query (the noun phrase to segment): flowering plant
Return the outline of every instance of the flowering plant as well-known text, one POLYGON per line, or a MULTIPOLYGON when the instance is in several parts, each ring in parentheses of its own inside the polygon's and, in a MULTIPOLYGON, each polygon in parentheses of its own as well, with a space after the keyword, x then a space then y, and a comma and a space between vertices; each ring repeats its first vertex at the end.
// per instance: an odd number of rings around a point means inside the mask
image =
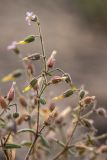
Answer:
POLYGON ((75 158, 94 160, 101 156, 103 154, 107 153, 107 144, 98 144, 101 140, 107 138, 107 134, 103 134, 97 137, 97 131, 94 125, 94 120, 90 117, 93 113, 103 117, 107 119, 107 111, 103 108, 97 108, 96 97, 94 96, 90 96, 88 92, 83 87, 77 87, 73 82, 69 74, 65 72, 59 68, 55 68, 55 57, 57 52, 54 50, 51 55, 47 58, 44 46, 43 37, 41 31, 41 27, 39 18, 32 12, 27 12, 25 20, 27 21, 28 25, 31 25, 32 23, 38 27, 38 35, 31 35, 18 42, 14 41, 7 49, 11 50, 20 58, 23 65, 23 69, 18 69, 7 75, 2 78, 2 82, 13 81, 11 87, 6 96, 0 95, 0 135, 1 147, 7 160, 15 160, 17 156, 17 150, 20 149, 20 150, 24 147, 28 150, 23 160, 40 160, 49 159, 54 160, 61 159, 61 157, 66 160, 68 159, 75 158), (24 58, 19 49, 19 45, 26 45, 35 41, 36 38, 40 39, 41 47, 41 53, 34 53, 25 57, 24 58), (67 90, 60 94, 52 98, 46 99, 45 94, 50 86, 54 86, 60 84, 61 82, 67 86, 67 90), (77 102, 75 107, 68 106, 63 109, 57 105, 57 101, 62 101, 67 98, 71 98, 75 94, 77 102), (26 76, 28 83, 28 85, 20 91, 19 87, 17 85, 17 79, 21 76, 26 76), (39 75, 35 75, 34 71, 34 67, 32 63, 36 61, 42 61, 42 68, 39 75), (26 134, 25 140, 18 142, 17 137, 22 134, 26 134), (82 133, 82 128, 87 129, 82 133))

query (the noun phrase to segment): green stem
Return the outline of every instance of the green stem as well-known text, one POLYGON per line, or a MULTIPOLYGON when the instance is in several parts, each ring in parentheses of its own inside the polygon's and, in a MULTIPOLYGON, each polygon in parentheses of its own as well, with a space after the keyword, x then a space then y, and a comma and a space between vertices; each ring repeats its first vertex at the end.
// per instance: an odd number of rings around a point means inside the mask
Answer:
POLYGON ((44 66, 45 72, 46 74, 47 71, 46 58, 44 45, 43 38, 41 31, 40 22, 36 23, 38 24, 38 28, 40 37, 41 44, 43 57, 44 66))

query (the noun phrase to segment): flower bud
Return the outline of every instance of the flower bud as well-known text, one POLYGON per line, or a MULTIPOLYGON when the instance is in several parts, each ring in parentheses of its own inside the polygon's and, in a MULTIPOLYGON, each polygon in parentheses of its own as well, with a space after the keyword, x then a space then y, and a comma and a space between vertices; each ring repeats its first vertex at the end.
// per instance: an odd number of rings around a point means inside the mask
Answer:
POLYGON ((40 53, 35 53, 33 54, 23 58, 23 60, 32 60, 32 61, 36 60, 40 60, 40 56, 41 58, 40 53))
POLYGON ((31 88, 35 87, 36 83, 37 85, 37 78, 36 80, 35 78, 31 80, 30 85, 33 87, 31 88))
POLYGON ((16 44, 27 44, 32 42, 35 41, 35 35, 31 35, 27 37, 22 41, 20 41, 16 44))
POLYGON ((84 96, 85 98, 88 93, 88 91, 84 90, 84 86, 81 86, 80 90, 79 95, 80 100, 84 98, 84 96))
POLYGON ((88 96, 86 97, 82 100, 85 105, 89 105, 90 104, 95 100, 95 96, 88 96))
POLYGON ((13 78, 17 78, 21 76, 22 74, 22 70, 18 69, 16 70, 12 73, 13 78))
POLYGON ((56 51, 53 51, 50 57, 48 58, 47 63, 48 68, 52 68, 53 67, 55 63, 55 59, 56 51))
POLYGON ((2 108, 3 109, 7 109, 8 106, 6 102, 4 97, 2 96, 0 96, 0 105, 2 108))
POLYGON ((58 112, 54 112, 53 114, 53 112, 50 114, 49 115, 44 122, 45 125, 47 126, 51 125, 54 121, 56 117, 57 113, 58 112))
POLYGON ((83 125, 88 128, 92 128, 93 126, 94 121, 91 119, 83 119, 82 122, 83 120, 83 125))
POLYGON ((27 68, 28 73, 33 75, 34 71, 34 68, 32 64, 30 63, 28 63, 27 68))
POLYGON ((68 73, 66 73, 62 75, 64 76, 62 77, 66 77, 65 78, 66 83, 72 83, 72 81, 70 75, 68 73))
POLYGON ((2 78, 2 82, 7 82, 15 79, 20 77, 22 74, 22 70, 18 69, 16 70, 11 73, 7 75, 2 78))
POLYGON ((18 117, 16 122, 17 122, 18 125, 22 124, 23 121, 27 121, 30 120, 30 116, 28 112, 23 113, 20 117, 18 117))
POLYGON ((9 102, 13 101, 15 94, 14 85, 15 87, 16 82, 13 82, 13 83, 7 95, 7 99, 9 102))
POLYGON ((50 83, 55 84, 56 84, 62 81, 64 79, 62 77, 58 76, 54 76, 49 83, 52 84, 50 83))
POLYGON ((97 149, 97 153, 107 153, 107 145, 103 145, 101 146, 97 149))
POLYGON ((20 52, 18 48, 17 47, 17 42, 15 41, 13 41, 11 45, 9 45, 7 49, 9 50, 13 50, 15 52, 13 53, 19 54, 20 52))
POLYGON ((42 105, 45 105, 46 103, 46 101, 42 96, 39 100, 42 105))
POLYGON ((20 96, 19 99, 19 103, 20 103, 22 107, 26 108, 27 107, 27 103, 24 96, 20 96))
POLYGON ((70 96, 74 93, 74 91, 70 89, 71 90, 68 90, 63 93, 63 97, 66 98, 70 96))
POLYGON ((17 112, 15 113, 13 113, 13 118, 18 118, 19 117, 19 113, 17 112))
POLYGON ((51 113, 55 108, 55 103, 50 103, 48 107, 51 113))
POLYGON ((97 114, 106 118, 107 117, 107 113, 105 109, 103 108, 99 108, 94 111, 97 113, 97 114))

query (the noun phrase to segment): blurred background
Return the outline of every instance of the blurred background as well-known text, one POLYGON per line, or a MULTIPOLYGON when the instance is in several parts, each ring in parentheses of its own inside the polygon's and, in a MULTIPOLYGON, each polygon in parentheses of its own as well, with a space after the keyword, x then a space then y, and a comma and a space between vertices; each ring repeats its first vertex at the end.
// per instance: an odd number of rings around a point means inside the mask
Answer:
MULTIPOLYGON (((29 27, 25 21, 25 13, 28 11, 32 11, 40 17, 41 24, 45 45, 46 50, 46 54, 49 56, 54 49, 59 53, 56 56, 56 66, 60 67, 71 75, 73 82, 79 86, 84 84, 87 90, 89 90, 90 94, 96 96, 98 100, 98 106, 106 108, 107 104, 107 41, 107 0, 44 0, 6 0, 0 0, 0 78, 18 68, 22 68, 21 61, 19 61, 18 57, 11 52, 7 50, 7 46, 14 40, 18 41, 22 39, 31 34, 36 34, 36 26, 33 25, 29 27)), ((22 52, 23 56, 36 52, 40 52, 40 44, 38 39, 36 43, 28 44, 30 45, 20 47, 22 52)), ((10 84, 4 84, 0 83, 0 90, 5 94, 5 90, 10 87, 10 84)), ((103 119, 101 123, 97 124, 102 128, 101 132, 106 132, 106 127, 103 127, 103 119)), ((38 62, 35 66, 35 72, 38 73, 39 65, 38 62)), ((17 82, 23 87, 23 79, 21 79, 17 82)))

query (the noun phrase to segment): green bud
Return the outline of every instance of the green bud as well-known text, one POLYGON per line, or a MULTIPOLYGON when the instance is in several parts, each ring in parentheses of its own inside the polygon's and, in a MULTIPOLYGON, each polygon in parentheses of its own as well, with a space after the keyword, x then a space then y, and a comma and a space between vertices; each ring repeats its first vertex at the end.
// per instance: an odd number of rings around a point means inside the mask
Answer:
POLYGON ((37 83, 37 79, 34 78, 30 83, 31 86, 34 87, 35 87, 35 86, 37 83))
POLYGON ((20 52, 18 48, 15 48, 13 49, 14 53, 19 54, 20 52))
POLYGON ((21 76, 22 74, 22 70, 18 69, 19 70, 15 70, 12 74, 14 78, 17 78, 21 76))
POLYGON ((33 54, 28 56, 22 59, 25 60, 32 60, 32 61, 36 60, 40 60, 40 56, 41 58, 40 53, 35 53, 33 54))
POLYGON ((79 94, 80 99, 83 99, 85 95, 85 91, 83 90, 81 90, 79 94))
POLYGON ((31 36, 26 37, 24 40, 25 43, 29 43, 34 41, 35 40, 35 36, 33 35, 29 35, 31 36))
POLYGON ((70 90, 65 91, 63 94, 64 98, 71 96, 74 92, 74 91, 70 89, 70 90))
POLYGON ((18 112, 14 112, 16 113, 13 113, 13 118, 18 118, 19 117, 19 113, 18 112))
POLYGON ((41 104, 45 105, 46 104, 46 100, 44 98, 40 98, 39 100, 41 104))

